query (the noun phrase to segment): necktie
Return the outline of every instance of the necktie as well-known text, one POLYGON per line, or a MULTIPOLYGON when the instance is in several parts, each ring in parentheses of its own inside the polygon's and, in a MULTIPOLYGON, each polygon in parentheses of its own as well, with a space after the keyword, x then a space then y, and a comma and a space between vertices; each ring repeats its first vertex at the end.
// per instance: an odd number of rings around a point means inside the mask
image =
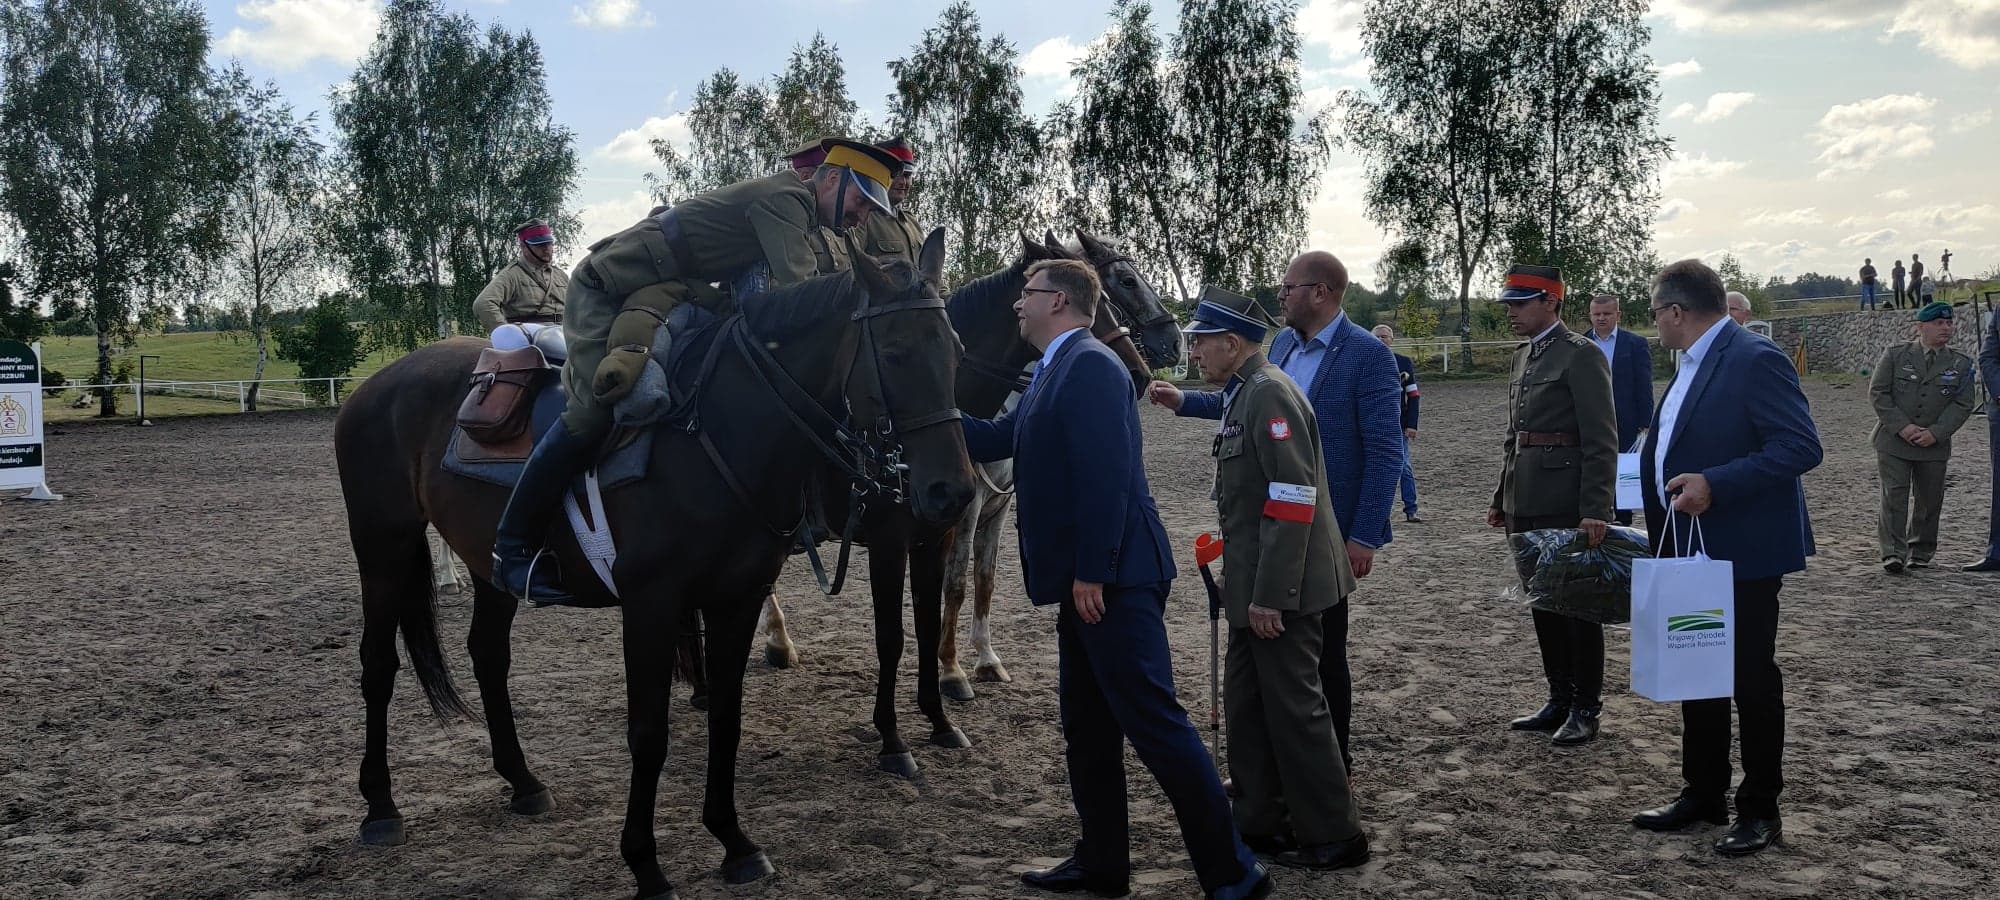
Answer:
POLYGON ((1031 369, 1030 374, 1030 379, 1027 390, 1032 391, 1037 384, 1039 376, 1045 365, 1045 360, 1037 360, 1031 369))

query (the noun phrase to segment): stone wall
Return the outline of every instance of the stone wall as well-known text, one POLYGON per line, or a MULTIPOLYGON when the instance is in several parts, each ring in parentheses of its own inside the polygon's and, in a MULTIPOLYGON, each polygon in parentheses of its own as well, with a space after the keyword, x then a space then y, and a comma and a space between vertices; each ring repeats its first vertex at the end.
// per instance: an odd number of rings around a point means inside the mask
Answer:
MULTIPOLYGON (((1914 313, 1904 310, 1866 312, 1862 311, 1772 319, 1772 339, 1788 353, 1795 353, 1802 341, 1806 348, 1808 370, 1814 372, 1870 373, 1888 346, 1913 339, 1914 313)), ((1976 358, 1978 354, 1981 331, 1967 308, 1959 307, 1960 319, 1950 346, 1976 358)))

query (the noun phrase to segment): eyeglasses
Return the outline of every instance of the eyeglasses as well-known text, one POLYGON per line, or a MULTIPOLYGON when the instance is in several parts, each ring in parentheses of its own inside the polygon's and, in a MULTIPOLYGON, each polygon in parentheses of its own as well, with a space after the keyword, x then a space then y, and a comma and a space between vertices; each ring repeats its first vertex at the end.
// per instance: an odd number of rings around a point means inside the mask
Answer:
POLYGON ((1297 288, 1317 286, 1326 286, 1326 282, 1320 281, 1318 282, 1294 283, 1281 283, 1279 286, 1279 295, 1283 296, 1288 294, 1293 290, 1297 288))
POLYGON ((1662 305, 1649 307, 1650 313, 1656 316, 1660 313, 1668 309, 1675 308, 1685 308, 1684 304, 1678 303, 1670 303, 1662 305))
POLYGON ((1039 293, 1046 294, 1060 294, 1065 292, 1058 289, 1044 289, 1028 287, 1024 287, 1021 291, 1022 298, 1024 298, 1031 294, 1035 294, 1039 293))

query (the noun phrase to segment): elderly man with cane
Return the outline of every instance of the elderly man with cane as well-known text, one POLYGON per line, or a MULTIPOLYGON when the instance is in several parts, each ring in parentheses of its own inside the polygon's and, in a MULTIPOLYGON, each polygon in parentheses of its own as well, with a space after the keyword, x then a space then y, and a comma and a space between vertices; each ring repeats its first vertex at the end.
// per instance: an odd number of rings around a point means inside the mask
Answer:
POLYGON ((1322 613, 1344 602, 1356 585, 1326 490, 1318 422, 1295 382, 1266 360, 1261 348, 1269 326, 1251 299, 1212 287, 1206 289, 1189 326, 1191 360, 1205 381, 1222 389, 1222 421, 1211 448, 1216 461, 1214 492, 1223 539, 1222 606, 1230 627, 1224 693, 1233 772, 1240 796, 1232 811, 1246 845, 1284 865, 1320 869, 1355 867, 1369 859, 1368 842, 1353 804, 1319 670, 1326 633, 1322 613))

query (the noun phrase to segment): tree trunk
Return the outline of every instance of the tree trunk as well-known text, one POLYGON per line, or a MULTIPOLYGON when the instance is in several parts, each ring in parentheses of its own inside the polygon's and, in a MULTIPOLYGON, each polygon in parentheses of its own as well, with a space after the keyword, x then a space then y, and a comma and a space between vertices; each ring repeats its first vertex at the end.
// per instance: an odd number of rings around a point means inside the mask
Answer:
POLYGON ((265 318, 253 312, 253 333, 256 345, 256 355, 252 382, 248 389, 246 399, 246 410, 250 412, 258 411, 259 394, 268 359, 268 327, 265 318))
POLYGON ((1473 271, 1468 268, 1461 271, 1459 298, 1461 317, 1460 332, 1463 369, 1468 372, 1474 370, 1474 358, 1471 343, 1472 327, 1470 317, 1470 294, 1469 287, 1473 271))

